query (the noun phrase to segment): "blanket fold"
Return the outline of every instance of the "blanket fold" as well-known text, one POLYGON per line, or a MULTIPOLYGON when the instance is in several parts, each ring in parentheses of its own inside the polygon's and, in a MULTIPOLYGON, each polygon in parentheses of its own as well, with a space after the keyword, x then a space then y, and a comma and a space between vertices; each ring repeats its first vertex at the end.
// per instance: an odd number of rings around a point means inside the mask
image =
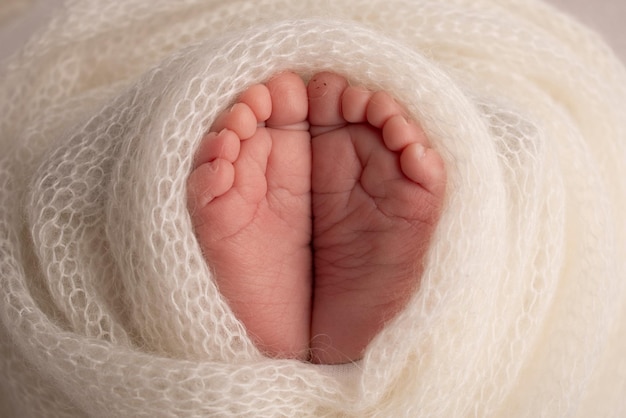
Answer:
POLYGON ((68 1, 52 22, 6 63, 0 78, 0 381, 0 416, 404 416, 459 417, 619 416, 626 412, 626 219, 621 215, 626 207, 626 69, 596 36, 541 2, 510 0, 339 0, 334 2, 273 0, 99 1, 68 1), (358 365, 322 366, 263 357, 219 293, 197 243, 186 208, 185 185, 195 151, 204 132, 246 87, 289 69, 306 79, 322 69, 340 73, 356 84, 389 91, 421 125, 446 162, 449 184, 445 207, 418 289, 407 306, 375 339, 358 365))

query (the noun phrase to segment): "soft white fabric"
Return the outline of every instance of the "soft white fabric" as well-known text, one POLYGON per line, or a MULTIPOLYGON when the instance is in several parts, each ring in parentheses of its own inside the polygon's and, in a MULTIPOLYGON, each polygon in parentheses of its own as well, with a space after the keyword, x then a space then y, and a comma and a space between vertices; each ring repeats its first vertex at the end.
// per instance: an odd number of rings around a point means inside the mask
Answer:
POLYGON ((51 24, 10 60, 0 78, 0 413, 1 417, 259 416, 588 417, 626 416, 626 124, 626 70, 595 36, 542 3, 528 0, 117 0, 70 0, 51 24), (405 310, 372 342, 360 364, 332 367, 262 357, 215 287, 194 236, 185 206, 185 185, 195 147, 212 120, 247 86, 288 68, 306 77, 323 68, 345 74, 352 82, 390 91, 420 121, 447 164, 449 183, 445 209, 420 287, 405 310))

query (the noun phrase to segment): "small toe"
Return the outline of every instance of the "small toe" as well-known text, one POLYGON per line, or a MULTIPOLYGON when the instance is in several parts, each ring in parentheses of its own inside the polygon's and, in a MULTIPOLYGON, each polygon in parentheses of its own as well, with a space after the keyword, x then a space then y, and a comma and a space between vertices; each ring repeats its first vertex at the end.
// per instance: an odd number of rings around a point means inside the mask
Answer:
POLYGON ((445 189, 446 177, 443 161, 441 157, 435 150, 426 147, 420 143, 414 143, 409 145, 402 151, 400 160, 401 168, 406 177, 418 184, 435 196, 442 197, 445 189))
POLYGON ((343 91, 341 106, 343 117, 348 123, 362 123, 367 121, 367 107, 373 93, 365 88, 349 86, 343 91))
POLYGON ((385 144, 387 148, 393 151, 400 151, 410 144, 418 142, 425 146, 428 146, 428 141, 425 134, 420 126, 407 120, 404 116, 398 114, 391 117, 386 121, 382 129, 382 133, 385 144))
POLYGON ((235 171, 232 163, 219 158, 211 162, 203 164, 192 172, 187 181, 187 190, 188 208, 192 216, 199 210, 203 208, 216 198, 224 194, 233 187, 235 176, 235 171))
POLYGON ((264 122, 272 115, 272 100, 269 89, 264 84, 257 84, 250 87, 240 96, 239 101, 248 105, 255 115, 258 122, 264 122))
POLYGON ((239 102, 231 107, 231 109, 224 112, 220 115, 212 126, 211 131, 219 132, 224 129, 228 129, 234 132, 243 140, 247 139, 253 136, 257 129, 257 118, 251 107, 244 103, 239 102))
POLYGON ((193 168, 195 169, 201 165, 212 161, 219 158, 233 163, 239 155, 240 147, 240 140, 236 133, 229 130, 225 129, 220 132, 210 132, 204 136, 194 158, 193 168))
POLYGON ((373 126, 378 128, 382 128, 387 120, 395 115, 402 114, 402 109, 398 103, 387 93, 383 91, 378 91, 372 95, 367 106, 366 113, 368 122, 373 126))

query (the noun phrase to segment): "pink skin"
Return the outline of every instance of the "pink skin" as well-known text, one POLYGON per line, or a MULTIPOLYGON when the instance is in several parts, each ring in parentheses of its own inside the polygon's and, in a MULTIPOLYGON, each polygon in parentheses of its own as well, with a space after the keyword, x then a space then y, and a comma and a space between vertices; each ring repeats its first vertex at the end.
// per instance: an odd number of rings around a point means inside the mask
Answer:
POLYGON ((312 187, 314 267, 315 271, 310 345, 313 363, 341 363, 360 358, 366 346, 388 320, 404 307, 410 294, 418 285, 423 260, 438 221, 445 190, 445 170, 439 154, 429 147, 429 142, 420 126, 405 119, 403 108, 384 92, 373 92, 357 87, 350 87, 343 77, 330 73, 321 73, 311 79, 308 88, 313 160, 312 187))
POLYGON ((402 109, 388 94, 349 86, 345 78, 328 72, 314 75, 307 88, 297 75, 283 72, 264 84, 252 86, 242 94, 231 110, 223 113, 202 141, 188 183, 188 203, 198 240, 221 291, 260 349, 272 357, 307 359, 316 363, 335 364, 359 359, 370 340, 407 303, 407 296, 417 287, 425 253, 438 221, 445 190, 444 164, 418 125, 407 120, 402 109))
POLYGON ((202 141, 195 160, 194 169, 188 180, 188 204, 197 237, 207 261, 213 269, 218 287, 259 348, 271 356, 304 359, 308 354, 311 290, 311 205, 310 184, 311 162, 310 135, 308 131, 306 87, 296 74, 286 73, 279 75, 263 85, 252 86, 240 96, 238 103, 222 114, 202 141))

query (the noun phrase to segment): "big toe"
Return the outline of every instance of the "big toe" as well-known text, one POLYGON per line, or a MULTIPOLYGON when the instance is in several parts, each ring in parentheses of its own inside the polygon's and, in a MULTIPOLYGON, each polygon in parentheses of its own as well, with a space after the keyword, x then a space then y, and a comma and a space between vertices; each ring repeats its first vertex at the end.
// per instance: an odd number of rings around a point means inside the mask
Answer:
POLYGON ((312 125, 312 134, 316 136, 320 132, 313 132, 315 130, 325 131, 343 126, 347 123, 342 114, 342 95, 348 86, 347 80, 343 77, 337 74, 329 72, 321 72, 312 77, 307 86, 309 109, 308 121, 312 125))
POLYGON ((297 74, 290 72, 284 72, 275 76, 266 83, 267 88, 271 96, 272 108, 271 114, 266 122, 266 126, 273 128, 301 130, 308 128, 307 119, 308 109, 307 92, 306 87, 303 81, 297 74))

